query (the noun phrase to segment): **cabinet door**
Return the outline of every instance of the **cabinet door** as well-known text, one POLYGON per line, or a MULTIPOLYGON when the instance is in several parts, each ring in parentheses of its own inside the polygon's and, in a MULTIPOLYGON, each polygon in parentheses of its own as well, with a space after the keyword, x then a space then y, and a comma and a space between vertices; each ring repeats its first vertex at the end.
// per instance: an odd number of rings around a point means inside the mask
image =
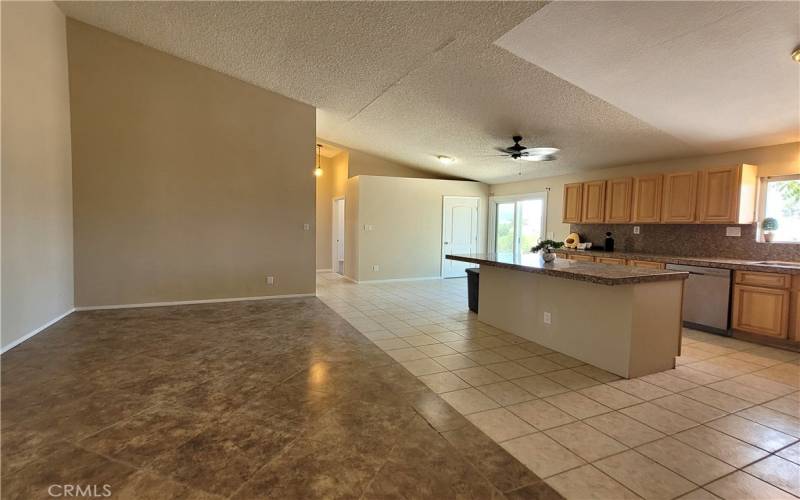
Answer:
POLYGON ((581 223, 601 223, 604 221, 606 181, 594 181, 583 183, 582 191, 582 202, 581 223))
POLYGON ((711 223, 734 223, 738 222, 739 204, 739 186, 741 166, 719 167, 706 170, 703 174, 700 199, 700 222, 711 223))
POLYGON ((634 223, 656 223, 660 222, 661 203, 662 193, 662 174, 649 176, 638 177, 634 178, 633 210, 632 218, 634 223))
POLYGON ((585 255, 571 254, 569 257, 570 260, 588 262, 594 262, 594 257, 585 255))
POLYGON ((562 220, 565 223, 579 223, 581 216, 582 192, 582 183, 574 183, 564 185, 564 194, 562 220))
POLYGON ((605 216, 605 222, 612 223, 629 223, 631 219, 632 189, 633 179, 629 177, 609 180, 606 184, 606 198, 605 203, 606 207, 605 216))
POLYGON ((594 262, 600 263, 618 265, 625 265, 626 263, 625 259, 620 258, 602 257, 596 257, 594 262))
POLYGON ((652 269, 665 269, 665 265, 664 263, 648 261, 636 260, 628 260, 627 263, 630 266, 652 269))
POLYGON ((673 173, 664 175, 663 188, 663 193, 662 214, 661 221, 665 223, 688 223, 696 221, 697 188, 698 182, 698 172, 684 172, 682 173, 673 173))
POLYGON ((736 285, 734 289, 733 304, 733 328, 742 331, 781 338, 787 338, 788 324, 789 300, 790 296, 789 291, 763 288, 741 285, 736 285))

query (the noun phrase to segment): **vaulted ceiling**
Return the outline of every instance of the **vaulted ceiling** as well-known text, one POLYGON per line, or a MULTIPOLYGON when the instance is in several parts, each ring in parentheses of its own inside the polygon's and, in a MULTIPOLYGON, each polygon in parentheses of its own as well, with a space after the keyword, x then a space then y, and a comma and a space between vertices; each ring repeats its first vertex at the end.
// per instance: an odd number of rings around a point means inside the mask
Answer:
POLYGON ((68 16, 317 107, 318 137, 421 168, 492 183, 553 175, 607 166, 800 140, 800 66, 788 57, 800 39, 800 11, 797 2, 499 2, 58 2, 68 16), (518 162, 495 156, 494 148, 511 145, 511 135, 525 135, 525 145, 552 145, 563 149, 556 161, 545 163, 518 162), (437 154, 455 157, 457 162, 446 167, 436 160, 437 154))

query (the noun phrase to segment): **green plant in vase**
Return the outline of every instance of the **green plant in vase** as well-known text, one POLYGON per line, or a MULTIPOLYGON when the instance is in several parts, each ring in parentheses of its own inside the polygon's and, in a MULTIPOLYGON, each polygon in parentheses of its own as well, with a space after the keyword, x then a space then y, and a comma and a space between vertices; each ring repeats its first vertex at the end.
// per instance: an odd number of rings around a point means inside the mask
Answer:
POLYGON ((771 217, 767 217, 761 223, 764 241, 767 242, 772 242, 774 236, 772 232, 778 230, 778 223, 777 219, 771 217))
POLYGON ((561 248, 564 244, 563 242, 559 242, 552 240, 547 239, 541 241, 535 246, 531 248, 531 252, 541 252, 542 259, 546 262, 551 262, 555 260, 555 254, 552 252, 556 249, 561 248))

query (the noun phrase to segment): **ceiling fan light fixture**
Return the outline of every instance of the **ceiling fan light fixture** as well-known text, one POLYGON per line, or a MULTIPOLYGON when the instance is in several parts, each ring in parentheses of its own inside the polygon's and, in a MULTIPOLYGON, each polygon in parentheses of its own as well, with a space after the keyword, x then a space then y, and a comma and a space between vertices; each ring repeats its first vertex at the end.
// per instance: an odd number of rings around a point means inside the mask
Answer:
POLYGON ((797 46, 792 53, 792 57, 794 61, 800 63, 800 46, 797 46))

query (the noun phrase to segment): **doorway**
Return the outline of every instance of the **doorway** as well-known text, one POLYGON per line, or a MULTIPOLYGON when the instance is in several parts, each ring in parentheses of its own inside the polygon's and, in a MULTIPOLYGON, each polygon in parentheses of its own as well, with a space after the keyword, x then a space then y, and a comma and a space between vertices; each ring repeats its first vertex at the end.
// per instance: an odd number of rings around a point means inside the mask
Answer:
POLYGON ((546 236, 546 216, 547 200, 546 193, 532 193, 524 195, 505 197, 497 197, 490 200, 489 247, 490 253, 495 253, 498 259, 510 262, 520 262, 525 255, 531 253, 530 249, 546 236))
POLYGON ((333 272, 344 275, 345 251, 345 197, 333 198, 332 221, 332 268, 333 272))
POLYGON ((472 264, 445 259, 446 254, 469 254, 478 252, 478 233, 479 209, 480 199, 476 197, 458 197, 444 196, 443 205, 442 266, 442 278, 466 277, 465 269, 476 266, 472 264))

